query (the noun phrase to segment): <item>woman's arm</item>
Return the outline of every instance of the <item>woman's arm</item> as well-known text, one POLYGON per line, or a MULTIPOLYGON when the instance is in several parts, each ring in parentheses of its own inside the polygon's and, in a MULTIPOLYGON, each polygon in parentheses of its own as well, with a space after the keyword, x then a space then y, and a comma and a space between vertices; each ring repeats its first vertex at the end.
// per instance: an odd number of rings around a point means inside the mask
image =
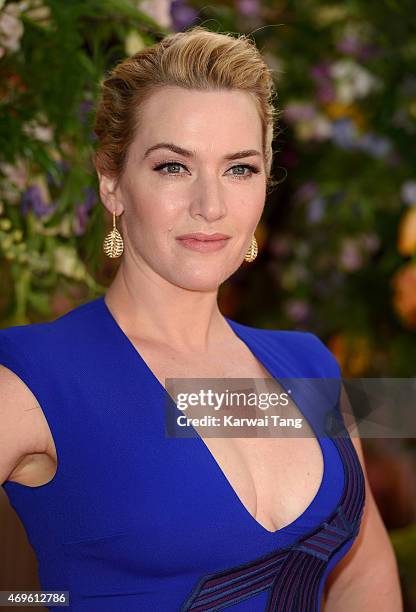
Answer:
MULTIPOLYGON (((334 568, 328 576, 324 589, 323 612, 349 612, 353 610, 362 610, 368 612, 403 612, 403 607, 400 583, 396 559, 390 539, 375 502, 368 480, 361 443, 356 425, 351 436, 351 440, 357 452, 365 476, 366 500, 359 533, 348 553, 343 558, 334 568)), ((343 416, 347 413, 351 418, 346 420, 346 424, 355 423, 351 407, 343 385, 341 389, 341 411, 343 416)))

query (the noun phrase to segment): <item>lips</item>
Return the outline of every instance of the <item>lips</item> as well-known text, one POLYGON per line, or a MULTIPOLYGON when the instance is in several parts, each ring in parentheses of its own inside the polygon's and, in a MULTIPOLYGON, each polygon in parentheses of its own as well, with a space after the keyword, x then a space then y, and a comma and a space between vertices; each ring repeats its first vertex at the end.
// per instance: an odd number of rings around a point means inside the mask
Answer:
POLYGON ((199 232, 193 233, 182 235, 177 237, 178 240, 186 240, 191 239, 200 241, 204 242, 209 241, 213 241, 224 240, 230 238, 230 236, 224 234, 218 233, 210 234, 206 234, 199 232))

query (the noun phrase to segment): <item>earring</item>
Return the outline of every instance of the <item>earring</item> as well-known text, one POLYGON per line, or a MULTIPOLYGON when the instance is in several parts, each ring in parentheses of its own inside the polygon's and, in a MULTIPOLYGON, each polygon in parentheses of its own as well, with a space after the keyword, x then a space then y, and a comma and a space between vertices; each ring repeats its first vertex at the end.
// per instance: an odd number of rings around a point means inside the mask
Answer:
POLYGON ((124 249, 124 245, 122 237, 120 233, 116 227, 115 217, 115 213, 113 210, 113 228, 106 236, 103 242, 103 250, 106 255, 111 258, 117 258, 121 256, 124 249))
POLYGON ((244 261, 251 262, 257 257, 258 251, 258 247, 256 239, 253 233, 250 246, 244 258, 244 261))

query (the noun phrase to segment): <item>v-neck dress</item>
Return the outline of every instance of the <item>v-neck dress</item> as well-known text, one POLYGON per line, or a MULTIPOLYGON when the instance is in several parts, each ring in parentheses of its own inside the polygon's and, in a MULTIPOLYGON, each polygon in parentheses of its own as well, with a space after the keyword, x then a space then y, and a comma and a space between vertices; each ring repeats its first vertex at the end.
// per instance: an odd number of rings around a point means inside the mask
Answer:
MULTIPOLYGON (((166 406, 171 399, 173 416, 179 409, 116 321, 102 296, 75 308, 52 321, 0 329, 0 362, 19 376, 34 394, 47 419, 57 449, 58 467, 54 478, 45 485, 32 487, 8 480, 2 486, 22 523, 37 557, 40 583, 43 591, 69 591, 70 609, 79 612, 172 612, 229 610, 233 612, 281 611, 308 612, 320 611, 325 578, 350 549, 359 531, 365 500, 365 482, 359 459, 343 422, 339 406, 341 375, 336 359, 316 335, 308 332, 253 328, 225 317, 228 324, 263 366, 286 390, 290 384, 296 406, 314 431, 322 452, 324 465, 322 481, 309 506, 293 522, 273 532, 266 529, 246 509, 200 436, 173 437, 166 434, 166 406)), ((50 605, 51 611, 62 607, 50 605)))

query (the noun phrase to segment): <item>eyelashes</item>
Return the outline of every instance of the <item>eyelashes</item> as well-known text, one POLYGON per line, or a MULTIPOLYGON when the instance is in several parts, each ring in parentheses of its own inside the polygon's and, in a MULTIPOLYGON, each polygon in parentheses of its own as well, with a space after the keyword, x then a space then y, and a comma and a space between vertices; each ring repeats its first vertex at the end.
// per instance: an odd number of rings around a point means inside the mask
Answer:
MULTIPOLYGON (((168 160, 164 162, 153 166, 153 171, 158 171, 161 175, 178 176, 185 173, 174 172, 176 173, 168 172, 162 172, 161 170, 167 166, 180 166, 186 169, 186 166, 183 164, 174 160, 168 160)), ((244 180, 250 178, 253 174, 257 174, 261 171, 258 168, 250 164, 238 164, 231 167, 228 171, 237 168, 244 168, 249 170, 251 172, 248 174, 232 174, 232 178, 237 178, 237 180, 244 180)))

